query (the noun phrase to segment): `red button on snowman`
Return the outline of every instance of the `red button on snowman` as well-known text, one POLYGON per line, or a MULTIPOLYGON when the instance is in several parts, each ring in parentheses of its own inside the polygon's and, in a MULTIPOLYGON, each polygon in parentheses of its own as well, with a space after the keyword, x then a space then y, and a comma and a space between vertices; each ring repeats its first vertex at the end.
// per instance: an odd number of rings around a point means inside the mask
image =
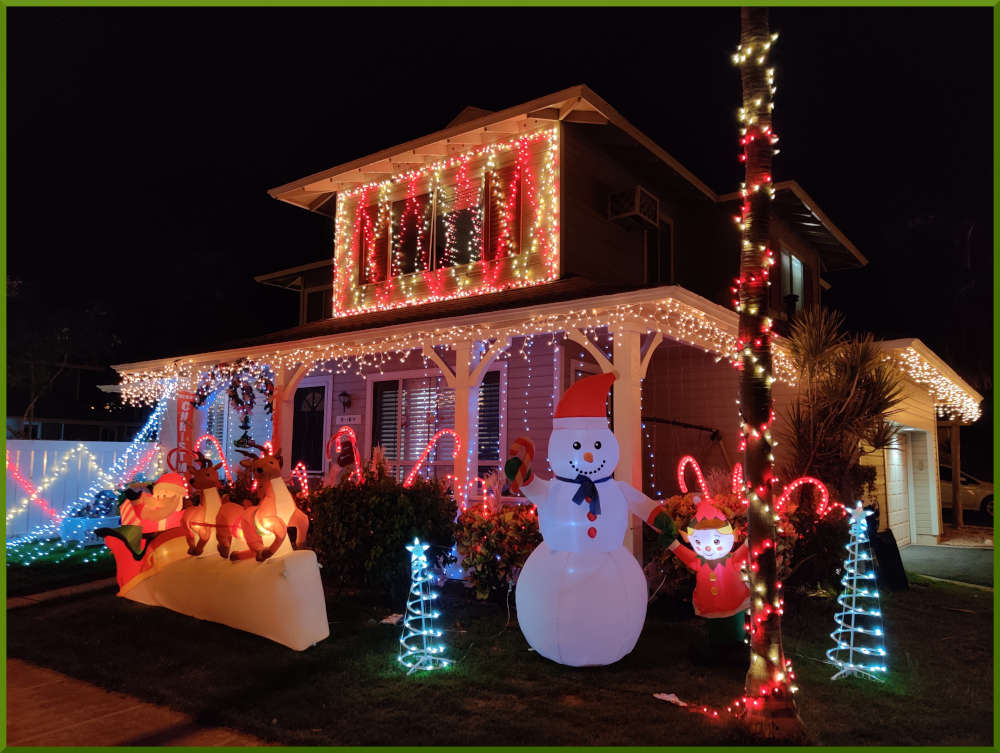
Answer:
POLYGON ((515 441, 505 471, 515 491, 518 487, 537 507, 543 541, 528 558, 518 579, 516 594, 518 621, 526 640, 538 653, 556 662, 572 666, 605 665, 618 661, 634 648, 644 623, 648 595, 645 577, 637 561, 623 545, 630 513, 645 521, 657 504, 629 484, 611 478, 619 459, 619 445, 605 418, 607 397, 616 376, 610 372, 579 380, 566 391, 556 409, 548 449, 548 460, 556 476, 546 481, 532 474, 533 445, 524 437, 515 441))

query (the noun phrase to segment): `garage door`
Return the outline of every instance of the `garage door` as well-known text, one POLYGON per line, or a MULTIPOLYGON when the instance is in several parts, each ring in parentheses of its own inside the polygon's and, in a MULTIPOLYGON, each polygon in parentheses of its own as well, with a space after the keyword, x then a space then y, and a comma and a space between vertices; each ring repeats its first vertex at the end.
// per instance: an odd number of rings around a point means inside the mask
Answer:
POLYGON ((899 547, 910 544, 910 531, 906 479, 906 462, 905 458, 906 448, 906 434, 900 434, 889 447, 884 450, 884 455, 886 479, 886 493, 888 513, 888 524, 893 533, 899 547))

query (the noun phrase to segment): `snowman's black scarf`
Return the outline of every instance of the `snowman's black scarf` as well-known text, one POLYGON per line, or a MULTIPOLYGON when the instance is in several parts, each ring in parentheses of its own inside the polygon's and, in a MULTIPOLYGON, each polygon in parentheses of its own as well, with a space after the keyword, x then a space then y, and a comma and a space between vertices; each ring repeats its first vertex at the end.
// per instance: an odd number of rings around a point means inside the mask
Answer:
POLYGON ((589 502, 589 513, 595 515, 601 515, 601 510, 598 490, 596 484, 603 483, 611 479, 611 475, 601 479, 593 480, 584 474, 579 473, 575 479, 564 477, 556 476, 556 479, 566 482, 579 484, 579 487, 571 500, 578 505, 582 504, 585 500, 589 502))

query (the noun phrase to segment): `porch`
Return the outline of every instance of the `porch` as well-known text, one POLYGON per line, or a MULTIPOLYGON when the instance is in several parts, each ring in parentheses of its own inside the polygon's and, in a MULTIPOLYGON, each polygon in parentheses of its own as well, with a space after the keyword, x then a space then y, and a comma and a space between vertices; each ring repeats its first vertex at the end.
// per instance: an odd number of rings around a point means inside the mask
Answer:
MULTIPOLYGON (((118 366, 125 400, 156 401, 169 382, 178 388, 178 397, 170 402, 161 442, 167 446, 212 433, 228 455, 241 431, 225 399, 210 399, 207 411, 185 411, 185 394, 211 366, 243 358, 270 370, 274 379, 273 414, 260 401, 251 414, 249 434, 260 444, 267 438, 285 456, 285 473, 301 460, 313 476, 325 475, 331 465, 331 440, 341 427, 349 427, 365 460, 379 444, 392 470, 400 480, 415 470, 429 476, 450 476, 461 501, 481 493, 483 477, 500 469, 511 439, 526 435, 536 444, 538 470, 547 471, 544 457, 554 408, 563 390, 587 373, 617 371, 609 417, 622 450, 616 476, 656 498, 674 493, 674 464, 681 455, 694 454, 705 469, 729 470, 738 459, 737 371, 729 366, 737 334, 737 314, 675 285, 649 289, 366 328, 363 315, 354 328, 332 321, 334 333, 277 342, 266 336, 257 344, 189 357, 118 366)), ((978 412, 978 395, 941 363, 906 342, 884 349, 908 377, 902 435, 910 465, 886 480, 894 495, 901 477, 907 498, 904 522, 891 505, 885 524, 910 529, 909 540, 924 543, 941 535, 935 442, 926 439, 937 414, 978 412)), ((794 394, 795 374, 779 340, 774 357, 774 397, 778 410, 794 394)), ((641 530, 636 525, 625 542, 638 552, 641 530)))

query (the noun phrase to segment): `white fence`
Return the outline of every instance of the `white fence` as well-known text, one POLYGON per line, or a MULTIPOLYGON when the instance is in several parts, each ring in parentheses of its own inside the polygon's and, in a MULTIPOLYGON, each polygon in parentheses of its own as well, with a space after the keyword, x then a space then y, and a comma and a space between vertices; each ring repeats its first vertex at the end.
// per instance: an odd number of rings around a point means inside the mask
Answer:
MULTIPOLYGON (((127 442, 81 442, 50 440, 8 440, 6 444, 8 463, 6 474, 6 537, 10 538, 26 534, 37 526, 52 522, 52 518, 45 511, 45 506, 60 515, 96 482, 103 481, 97 489, 110 488, 111 484, 106 475, 133 443, 127 442), (39 491, 37 496, 42 501, 29 501, 30 494, 14 476, 19 474, 39 491)), ((141 443, 133 452, 132 462, 137 461, 153 447, 155 443, 141 443)))

